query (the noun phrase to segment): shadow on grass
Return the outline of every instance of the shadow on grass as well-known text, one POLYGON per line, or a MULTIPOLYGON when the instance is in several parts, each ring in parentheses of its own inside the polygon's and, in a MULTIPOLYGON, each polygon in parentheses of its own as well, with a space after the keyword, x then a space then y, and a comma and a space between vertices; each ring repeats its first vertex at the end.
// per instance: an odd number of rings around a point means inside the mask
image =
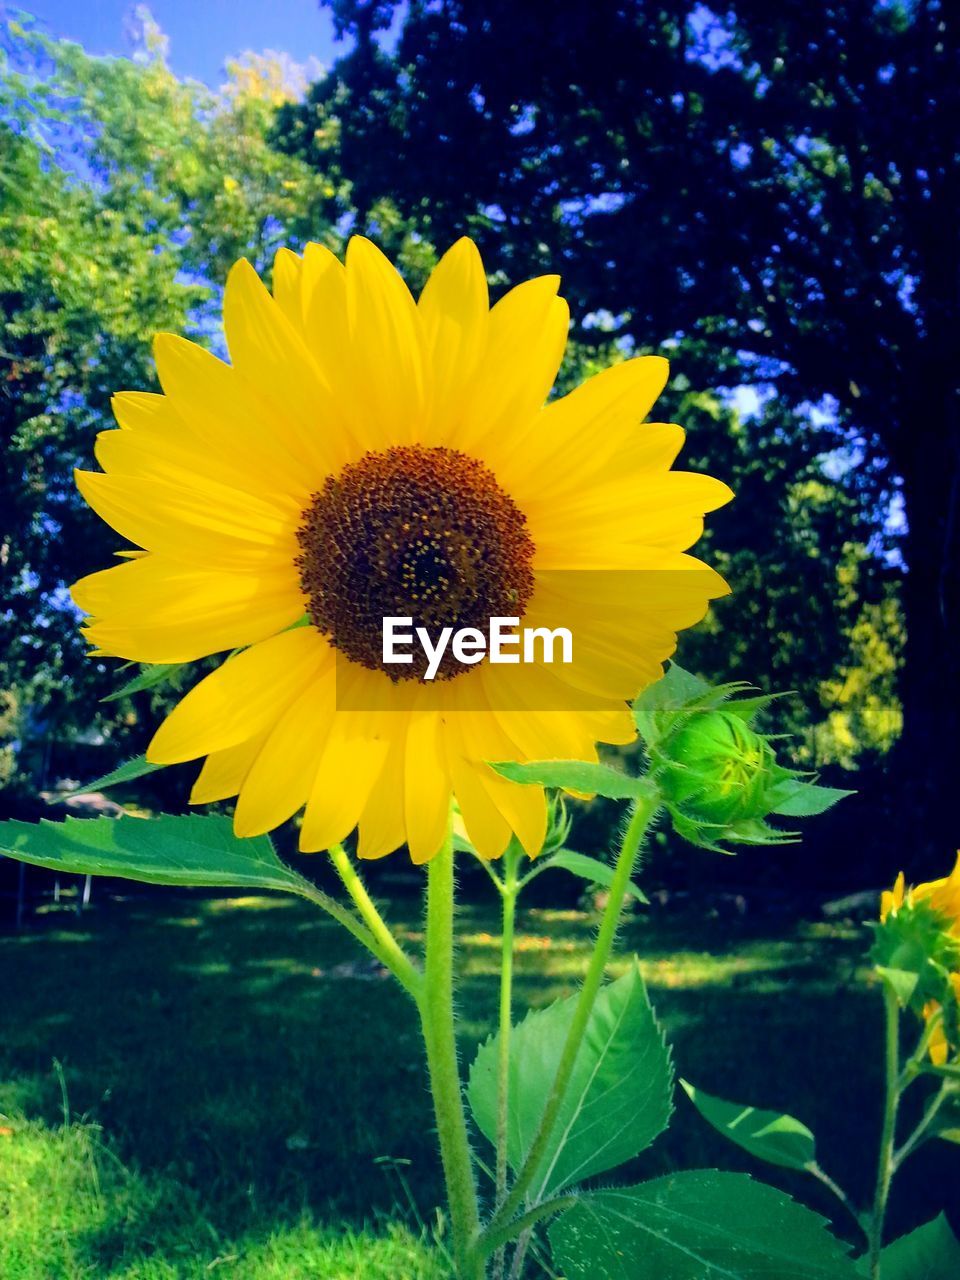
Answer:
MULTIPOLYGON (((236 1276, 246 1256, 276 1257, 315 1220, 338 1223, 336 1237, 346 1249, 366 1221, 385 1221, 407 1194, 390 1170, 401 1171, 417 1209, 398 1244, 420 1250, 418 1221, 432 1221, 442 1193, 415 1013, 407 998, 366 961, 342 930, 303 904, 283 899, 144 895, 102 900, 81 920, 50 912, 25 936, 0 938, 0 1111, 57 1123, 63 1102, 51 1062, 62 1061, 72 1112, 101 1126, 107 1148, 133 1167, 146 1199, 132 1213, 117 1199, 112 1217, 56 1232, 79 1249, 126 1269, 90 1273, 142 1278, 194 1273, 180 1270, 130 1270, 129 1251, 167 1255, 181 1245, 236 1276), (234 1249, 241 1261, 216 1262, 234 1249)), ((879 1002, 857 971, 863 942, 858 928, 771 919, 659 918, 653 913, 624 930, 623 949, 639 952, 655 1006, 668 1029, 679 1074, 724 1097, 791 1110, 818 1132, 822 1163, 862 1199, 867 1195, 879 1107, 879 1002)), ((517 965, 517 1007, 540 1007, 573 990, 585 964, 595 922, 580 912, 532 910, 520 917, 517 965)), ((681 1167, 743 1168, 777 1182, 828 1213, 833 1208, 805 1180, 757 1165, 710 1131, 681 1096, 674 1125, 625 1175, 638 1178, 681 1167)), ((495 912, 471 908, 461 914, 462 1027, 465 1058, 492 1026, 500 940, 495 912)), ((894 1201, 893 1225, 902 1230, 948 1206, 960 1183, 958 1149, 934 1143, 906 1167, 894 1201)), ((392 917, 414 946, 421 930, 414 902, 395 904, 392 917)), ((85 1273, 24 1266, 6 1273, 27 1278, 85 1273)), ((35 1142, 55 1142, 65 1130, 36 1129, 35 1142)), ((26 1203, 27 1189, 7 1186, 11 1203, 26 1203)), ((425 1275, 396 1265, 390 1276, 425 1275)), ((257 1276, 274 1274, 264 1260, 257 1276)))

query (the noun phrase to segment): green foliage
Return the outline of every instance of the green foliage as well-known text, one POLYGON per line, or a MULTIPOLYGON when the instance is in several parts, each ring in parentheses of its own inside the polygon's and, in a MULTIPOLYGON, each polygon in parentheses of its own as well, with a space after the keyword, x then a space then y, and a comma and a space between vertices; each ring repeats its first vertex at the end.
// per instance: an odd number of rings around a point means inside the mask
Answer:
POLYGON ((188 670, 193 664, 184 663, 182 664, 142 664, 140 673, 126 682, 119 688, 104 697, 103 702, 115 701, 137 693, 155 689, 171 681, 177 681, 181 674, 188 670))
POLYGON ((234 836, 228 817, 187 815, 155 819, 124 818, 66 819, 62 822, 41 821, 38 825, 14 821, 0 823, 0 853, 16 860, 62 872, 120 877, 156 884, 274 889, 298 893, 306 886, 302 878, 278 860, 268 835, 243 839, 234 836))
MULTIPOLYGON (((609 888, 613 881, 614 871, 610 864, 597 858, 567 849, 561 849, 556 852, 539 858, 532 869, 524 878, 524 883, 528 883, 531 879, 545 871, 555 868, 563 869, 590 883, 609 888)), ((641 889, 631 881, 627 888, 627 894, 640 903, 646 903, 648 899, 641 889)))
POLYGON ((109 773, 86 784, 86 789, 90 791, 101 791, 136 780, 159 770, 164 767, 147 761, 144 756, 138 756, 128 761, 109 773))
MULTIPOLYGON (((203 342, 227 269, 241 255, 266 269, 278 244, 333 235, 322 209, 331 192, 325 176, 272 148, 267 138, 279 101, 293 93, 277 60, 249 57, 235 64, 221 92, 176 77, 165 62, 163 36, 146 20, 136 59, 91 57, 76 44, 48 39, 22 23, 0 18, 0 41, 7 53, 0 64, 0 333, 0 551, 4 580, 0 627, 0 689, 12 690, 19 701, 24 740, 103 736, 136 751, 143 731, 127 690, 111 708, 99 704, 115 683, 106 665, 88 659, 65 588, 82 574, 108 566, 117 538, 80 500, 71 479, 74 466, 91 467, 96 431, 113 426, 108 404, 114 391, 155 388, 150 342, 157 331, 189 331, 203 342)), ((155 705, 169 705, 169 689, 156 689, 155 705)))
POLYGON ((673 1175, 633 1187, 587 1194, 551 1227, 549 1234, 555 1258, 570 1280, 733 1280, 769 1280, 852 1280, 856 1273, 836 1240, 826 1231, 823 1219, 797 1204, 783 1193, 740 1174, 696 1171, 673 1175))
POLYGON ((950 932, 950 923, 923 901, 915 903, 907 902, 875 926, 870 956, 883 980, 892 987, 901 1005, 912 1008, 920 1014, 928 1001, 954 1003, 949 974, 960 969, 960 940, 950 932))
MULTIPOLYGON (((645 1149, 667 1125, 671 1111, 672 1071, 670 1057, 649 1002, 636 962, 623 977, 602 989, 592 1011, 584 1039, 549 1145, 536 1172, 529 1194, 534 1204, 590 1176, 610 1170, 645 1149)), ((512 1033, 510 1047, 510 1105, 507 1155, 511 1167, 517 1171, 528 1153, 546 1103, 545 1084, 554 1078, 576 1003, 575 996, 529 1015, 512 1033)), ((496 1141, 498 1037, 493 1036, 482 1045, 470 1071, 468 1098, 478 1127, 491 1142, 496 1141)))
POLYGON ((758 1158, 771 1163, 799 1170, 806 1170, 816 1162, 814 1134, 806 1126, 792 1116, 737 1103, 731 1103, 706 1093, 681 1079, 681 1086, 701 1115, 720 1133, 758 1158))
POLYGON ((882 1251, 882 1280, 954 1280, 960 1272, 960 1245, 944 1214, 940 1214, 937 1218, 894 1242, 882 1251))

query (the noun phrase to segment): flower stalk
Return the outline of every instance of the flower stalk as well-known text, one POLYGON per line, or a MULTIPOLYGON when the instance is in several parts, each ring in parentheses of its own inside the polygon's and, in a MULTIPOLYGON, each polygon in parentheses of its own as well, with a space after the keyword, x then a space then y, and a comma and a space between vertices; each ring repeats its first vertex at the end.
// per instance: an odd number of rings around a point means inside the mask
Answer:
POLYGON ((895 1169, 894 1159, 896 1122, 901 1092, 899 1052, 899 1006, 896 994, 888 984, 884 984, 885 1050, 885 1087, 883 1120, 879 1152, 877 1178, 872 1211, 868 1226, 868 1263, 870 1280, 880 1280, 881 1255, 884 1223, 890 1188, 895 1169))
POLYGON ((556 1074, 536 1134, 524 1163, 508 1195, 494 1216, 485 1235, 486 1245, 522 1209, 548 1145, 575 1065, 594 1003, 602 982, 619 924, 624 899, 645 833, 661 802, 659 790, 651 784, 645 794, 635 804, 620 847, 607 903, 556 1074))
POLYGON ((479 1229, 479 1207, 464 1107, 455 1036, 453 976, 454 933, 454 868, 452 834, 449 830, 442 849, 427 865, 427 900, 424 986, 419 1005, 451 1221, 453 1262, 458 1280, 483 1280, 485 1264, 475 1248, 479 1229))
MULTIPOLYGON (((498 1029, 499 1050, 498 1059, 496 1154, 495 1183, 495 1208, 499 1209, 506 1197, 508 1166, 507 1152, 510 1091, 510 1051, 512 1019, 513 958, 515 919, 520 883, 518 876, 519 851, 511 844, 505 855, 503 877, 498 883, 502 905, 501 971, 498 1029)), ((493 1261, 493 1280, 502 1280, 505 1263, 505 1241, 496 1248, 493 1261)))

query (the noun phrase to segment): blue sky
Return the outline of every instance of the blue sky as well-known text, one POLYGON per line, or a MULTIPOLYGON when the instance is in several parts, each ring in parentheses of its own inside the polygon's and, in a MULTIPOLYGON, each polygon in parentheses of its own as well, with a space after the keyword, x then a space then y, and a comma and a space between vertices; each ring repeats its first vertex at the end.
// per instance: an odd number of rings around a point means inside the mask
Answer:
MULTIPOLYGON (((337 52, 331 17, 315 0, 153 0, 148 6, 170 41, 169 64, 178 75, 197 78, 216 88, 224 79, 223 68, 226 59, 249 49, 259 52, 267 48, 288 53, 301 64, 313 57, 328 66, 337 52)), ((77 41, 93 54, 129 54, 131 44, 124 34, 126 21, 136 5, 130 0, 24 0, 19 4, 0 2, 0 13, 21 9, 34 15, 49 34, 77 41)))

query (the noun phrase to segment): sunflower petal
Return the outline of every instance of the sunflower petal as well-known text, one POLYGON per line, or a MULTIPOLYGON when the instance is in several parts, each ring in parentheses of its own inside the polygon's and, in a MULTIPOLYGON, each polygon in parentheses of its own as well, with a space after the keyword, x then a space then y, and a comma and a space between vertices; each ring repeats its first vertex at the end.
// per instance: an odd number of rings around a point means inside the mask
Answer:
POLYGON ((465 395, 464 416, 451 442, 460 449, 471 449, 484 439, 517 433, 541 409, 556 377, 567 339, 569 313, 566 303, 556 295, 560 277, 544 276, 515 287, 494 306, 489 315, 487 345, 469 390, 465 395))
POLYGON ((221 751, 215 752, 207 757, 190 793, 189 802, 193 804, 209 803, 233 797, 238 794, 251 765, 263 743, 263 736, 258 736, 221 751))
POLYGON ((335 666, 331 661, 321 676, 313 680, 277 721, 269 733, 243 782, 234 816, 234 828, 237 835, 243 837, 262 834, 284 823, 304 805, 313 787, 321 757, 335 714, 335 666))
POLYGON ((469 238, 463 237, 449 249, 432 272, 419 298, 418 309, 421 319, 425 354, 432 380, 430 424, 423 433, 424 443, 442 443, 449 433, 456 429, 466 403, 466 393, 486 347, 488 336, 488 292, 486 278, 478 250, 469 238))
POLYGON ((178 763, 230 747, 269 730, 308 683, 317 680, 332 660, 328 646, 311 627, 301 627, 270 638, 233 657, 201 681, 177 705, 158 730, 147 749, 147 759, 158 764, 178 763))
POLYGON ((183 662, 262 641, 296 622, 304 613, 303 601, 296 583, 277 580, 275 570, 256 570, 252 567, 242 574, 216 573, 148 553, 81 579, 70 590, 76 606, 93 616, 84 622, 85 635, 105 653, 132 661, 159 663, 183 662))
POLYGON ((388 259, 368 240, 357 235, 349 241, 346 258, 346 296, 347 320, 353 352, 355 376, 359 379, 353 393, 361 397, 369 412, 363 443, 376 447, 413 441, 421 427, 425 403, 422 336, 416 306, 405 283, 388 259))
POLYGON ((435 712, 415 712, 411 717, 407 735, 404 773, 405 827, 412 860, 418 864, 426 862, 442 848, 450 817, 450 785, 441 743, 439 719, 435 712))
POLYGON ((383 770, 389 746, 389 738, 381 730, 379 737, 371 724, 366 731, 357 727, 353 713, 341 713, 335 721, 320 761, 314 786, 308 801, 300 836, 299 846, 302 852, 315 852, 328 849, 342 841, 355 827, 383 770))

